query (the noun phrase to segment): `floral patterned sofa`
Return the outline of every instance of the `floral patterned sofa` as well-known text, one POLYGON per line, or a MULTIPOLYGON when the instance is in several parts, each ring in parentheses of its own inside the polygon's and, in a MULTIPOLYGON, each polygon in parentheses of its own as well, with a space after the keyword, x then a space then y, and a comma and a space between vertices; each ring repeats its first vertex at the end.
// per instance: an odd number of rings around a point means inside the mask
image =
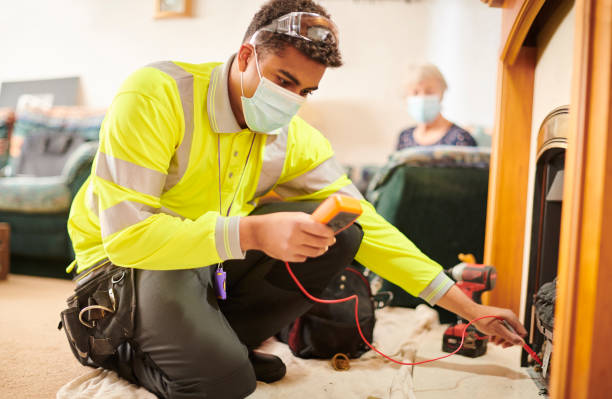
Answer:
POLYGON ((105 111, 79 107, 54 107, 46 110, 27 108, 15 112, 9 109, 0 109, 0 222, 8 222, 11 227, 11 254, 20 256, 62 260, 70 260, 73 256, 66 226, 71 201, 90 173, 91 163, 97 150, 99 130, 105 111))

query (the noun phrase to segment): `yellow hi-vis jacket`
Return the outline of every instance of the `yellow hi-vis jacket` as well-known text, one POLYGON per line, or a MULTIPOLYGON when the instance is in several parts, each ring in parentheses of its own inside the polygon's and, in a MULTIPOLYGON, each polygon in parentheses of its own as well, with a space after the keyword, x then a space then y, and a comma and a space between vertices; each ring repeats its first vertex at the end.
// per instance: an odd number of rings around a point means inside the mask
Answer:
POLYGON ((226 64, 210 63, 197 65, 177 62, 162 62, 139 69, 126 80, 115 97, 101 126, 99 150, 94 160, 91 175, 75 197, 69 217, 68 228, 76 255, 77 272, 108 262, 127 267, 162 270, 196 268, 216 264, 225 260, 243 258, 239 236, 239 218, 252 212, 261 197, 273 190, 286 201, 321 200, 336 192, 361 199, 364 212, 358 220, 365 232, 356 260, 383 277, 433 304, 453 285, 440 266, 418 250, 413 243, 380 216, 352 184, 334 159, 331 145, 319 132, 297 116, 277 135, 257 134, 239 127, 231 109, 228 91, 228 78, 232 57, 226 64), (233 198, 232 210, 226 215, 233 198), (219 171, 218 154, 221 160, 219 171))

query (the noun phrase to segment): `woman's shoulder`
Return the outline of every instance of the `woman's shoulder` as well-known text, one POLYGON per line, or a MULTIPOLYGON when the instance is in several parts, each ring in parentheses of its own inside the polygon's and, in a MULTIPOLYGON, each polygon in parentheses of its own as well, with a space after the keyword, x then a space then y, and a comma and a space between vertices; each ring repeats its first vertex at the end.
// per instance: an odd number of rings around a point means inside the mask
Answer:
POLYGON ((412 126, 404 129, 400 132, 400 136, 405 135, 412 135, 416 127, 417 126, 412 126))
POLYGON ((404 148, 417 145, 414 140, 413 134, 415 129, 415 126, 411 127, 409 127, 401 131, 399 137, 397 146, 397 150, 400 150, 404 148))
POLYGON ((441 144, 451 145, 466 146, 478 146, 475 140, 469 132, 453 122, 447 133, 441 141, 441 144))

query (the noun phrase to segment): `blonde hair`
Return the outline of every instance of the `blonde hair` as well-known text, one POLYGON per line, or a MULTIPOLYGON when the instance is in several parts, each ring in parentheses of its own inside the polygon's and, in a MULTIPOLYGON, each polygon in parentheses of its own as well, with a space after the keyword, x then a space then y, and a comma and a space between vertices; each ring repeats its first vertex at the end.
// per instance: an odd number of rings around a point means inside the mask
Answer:
POLYGON ((433 64, 428 63, 424 63, 420 64, 413 64, 407 67, 405 75, 403 87, 406 92, 408 87, 414 84, 416 84, 428 78, 432 78, 438 82, 443 93, 447 90, 448 86, 446 81, 439 69, 433 64))

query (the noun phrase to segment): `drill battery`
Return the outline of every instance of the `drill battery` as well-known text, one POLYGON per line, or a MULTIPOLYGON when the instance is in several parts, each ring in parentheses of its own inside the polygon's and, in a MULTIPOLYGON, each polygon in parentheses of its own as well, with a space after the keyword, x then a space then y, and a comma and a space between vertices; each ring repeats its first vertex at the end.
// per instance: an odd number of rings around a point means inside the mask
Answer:
MULTIPOLYGON (((494 288, 497 275, 494 266, 463 262, 445 271, 445 273, 455 281, 457 287, 476 303, 481 303, 481 294, 494 288)), ((480 333, 475 327, 471 325, 467 329, 467 322, 458 316, 457 322, 448 327, 444 333, 442 349, 446 352, 453 352, 459 347, 464 332, 466 332, 463 347, 456 353, 469 357, 477 357, 485 355, 488 341, 488 337, 480 333)))
MULTIPOLYGON (((481 334, 474 326, 470 325, 467 329, 465 336, 463 347, 457 353, 464 356, 475 358, 486 354, 488 337, 481 334)), ((467 323, 461 323, 450 326, 446 329, 443 338, 442 350, 449 353, 454 351, 459 347, 463 333, 466 329, 467 323)))

